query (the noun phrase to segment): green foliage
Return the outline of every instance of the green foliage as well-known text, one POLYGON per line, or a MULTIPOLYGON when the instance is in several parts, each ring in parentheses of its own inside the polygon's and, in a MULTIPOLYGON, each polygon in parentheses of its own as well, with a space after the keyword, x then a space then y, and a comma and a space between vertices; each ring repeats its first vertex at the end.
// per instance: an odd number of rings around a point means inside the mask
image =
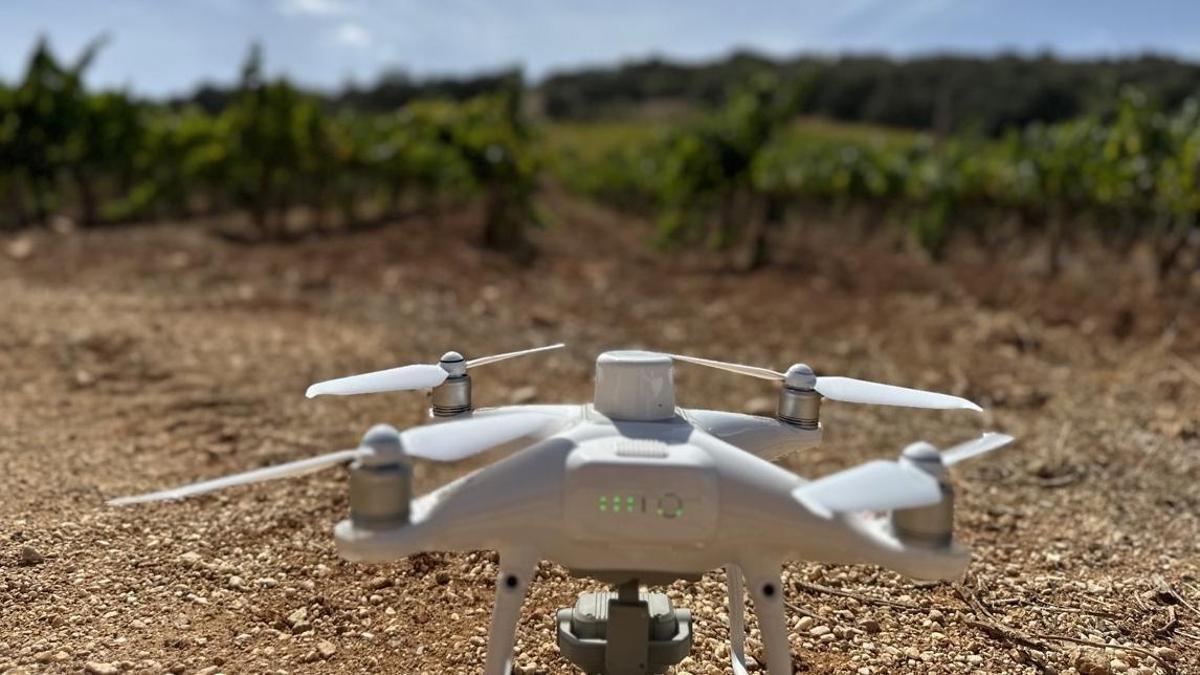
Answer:
POLYGON ((694 239, 706 222, 710 211, 718 209, 720 221, 710 237, 714 245, 727 244, 743 214, 737 213, 739 199, 761 192, 753 179, 755 164, 768 145, 792 117, 801 99, 801 89, 798 85, 782 86, 771 76, 757 76, 734 92, 721 110, 676 134, 667 142, 661 163, 660 202, 662 206, 661 231, 663 240, 669 242, 694 239))
MULTIPOLYGON (((1059 237, 1070 219, 1093 224, 1108 230, 1153 236, 1186 234, 1195 225, 1200 208, 1200 102, 1186 102, 1174 113, 1164 112, 1136 90, 1127 89, 1114 104, 1114 117, 1087 116, 1052 125, 1034 124, 995 140, 964 135, 940 139, 877 129, 857 129, 808 121, 784 127, 772 122, 750 98, 734 99, 724 111, 662 141, 662 136, 613 133, 607 143, 601 133, 590 135, 587 153, 572 150, 569 162, 558 166, 567 184, 599 200, 619 194, 618 206, 640 205, 645 212, 659 212, 666 235, 676 240, 695 238, 698 225, 717 218, 748 229, 756 216, 752 201, 736 202, 730 219, 728 200, 734 194, 756 195, 778 204, 815 205, 835 210, 865 205, 905 227, 914 241, 936 256, 957 229, 983 230, 1007 215, 1018 215, 1030 228, 1043 228, 1059 237), (637 166, 653 166, 652 180, 631 184, 637 166)), ((595 129, 622 129, 608 123, 595 129)))
POLYGON ((328 227, 335 208, 344 227, 363 225, 371 208, 378 219, 396 214, 407 200, 416 199, 426 208, 435 208, 443 196, 481 196, 486 206, 484 241, 498 248, 525 248, 524 227, 537 220, 533 200, 539 161, 533 150, 534 137, 521 115, 521 84, 510 75, 504 90, 460 101, 417 101, 391 112, 366 114, 347 108, 331 115, 323 99, 303 92, 284 79, 269 81, 263 76, 260 50, 251 49, 238 88, 215 113, 193 105, 170 107, 139 102, 120 92, 88 93, 82 75, 101 44, 97 41, 71 66, 61 65, 43 42, 35 50, 23 81, 14 89, 0 88, 0 196, 11 200, 18 223, 31 219, 44 222, 53 211, 77 214, 83 224, 237 211, 249 213, 260 238, 291 237, 290 217, 298 210, 314 214, 310 221, 318 228, 328 227))

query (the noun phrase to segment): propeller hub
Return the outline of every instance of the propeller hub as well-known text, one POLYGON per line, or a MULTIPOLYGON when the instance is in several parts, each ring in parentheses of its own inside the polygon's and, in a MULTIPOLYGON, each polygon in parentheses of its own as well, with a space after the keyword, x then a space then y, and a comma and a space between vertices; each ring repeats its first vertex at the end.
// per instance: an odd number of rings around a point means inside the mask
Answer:
POLYGON ((785 382, 788 387, 801 390, 811 390, 815 388, 816 384, 816 377, 814 371, 807 364, 797 363, 789 367, 785 375, 785 382))
POLYGON ((465 375, 467 370, 467 362, 463 355, 456 351, 448 351, 440 358, 439 365, 452 377, 460 377, 465 375))
POLYGON ((941 454, 936 447, 927 442, 919 441, 905 447, 901 455, 901 461, 909 464, 936 477, 942 475, 945 471, 941 454))
POLYGON ((369 449, 373 452, 362 455, 361 461, 368 465, 377 465, 394 464, 406 457, 403 447, 400 434, 393 426, 385 424, 377 424, 369 429, 363 437, 360 444, 361 447, 369 449))

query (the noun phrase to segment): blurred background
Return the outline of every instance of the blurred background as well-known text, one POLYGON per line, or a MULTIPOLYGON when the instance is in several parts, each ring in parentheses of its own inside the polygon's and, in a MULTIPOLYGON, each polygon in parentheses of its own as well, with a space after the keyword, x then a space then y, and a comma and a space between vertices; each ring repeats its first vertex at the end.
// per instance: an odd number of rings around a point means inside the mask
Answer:
MULTIPOLYGON (((473 377, 477 404, 590 401, 594 357, 604 349, 640 347, 778 368, 803 360, 818 371, 964 395, 987 409, 980 415, 825 403, 823 445, 779 460, 804 477, 823 475, 927 439, 943 447, 992 429, 1017 436, 1014 447, 956 470, 958 535, 975 556, 962 586, 920 584, 879 569, 792 561, 783 572, 798 673, 1200 673, 1200 4, 1183 2, 876 0, 765 2, 250 0, 0 1, 0 673, 480 672, 497 568, 491 553, 431 554, 371 568, 338 559, 329 528, 347 513, 345 476, 337 471, 146 508, 106 509, 105 500, 345 448, 378 421, 406 427, 426 421, 419 394, 304 399, 311 382, 437 358, 451 348, 471 357, 566 341, 569 349, 500 363, 473 377)), ((516 674, 571 673, 554 645, 554 612, 597 585, 544 563, 521 621, 516 674)), ((728 673, 724 576, 670 586, 673 601, 696 612, 696 650, 677 673, 728 673)), ((678 366, 679 405, 774 414, 776 391, 760 380, 678 366)), ((414 468, 422 493, 498 458, 414 468)), ((754 628, 748 652, 762 657, 754 628)))
POLYGON ((530 259, 529 228, 570 224, 538 199, 549 189, 637 218, 648 250, 703 246, 734 269, 752 269, 772 261, 772 237, 790 222, 832 219, 862 235, 888 237, 923 255, 940 258, 957 239, 1018 257, 1042 245, 1042 267, 1056 274, 1074 245, 1144 246, 1156 281, 1179 275, 1186 287, 1196 266, 1195 233, 1200 162, 1200 44, 1189 30, 1200 10, 1186 3, 914 2, 766 3, 752 11, 713 3, 585 3, 567 8, 551 2, 420 4, 359 0, 193 1, 169 5, 129 0, 105 5, 61 0, 6 8, 0 39, 0 227, 10 229, 68 223, 82 228, 162 221, 201 222, 232 239, 257 241, 326 236, 480 204, 478 243, 530 259))

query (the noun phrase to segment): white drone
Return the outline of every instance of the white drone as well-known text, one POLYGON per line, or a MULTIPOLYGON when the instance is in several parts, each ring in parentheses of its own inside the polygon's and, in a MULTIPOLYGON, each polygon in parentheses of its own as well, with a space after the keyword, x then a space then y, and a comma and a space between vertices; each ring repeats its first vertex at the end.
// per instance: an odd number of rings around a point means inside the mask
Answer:
POLYGON ((981 410, 964 398, 840 377, 816 377, 805 364, 794 365, 785 372, 683 356, 640 351, 606 351, 596 361, 594 402, 580 405, 522 405, 473 410, 468 368, 563 346, 553 346, 469 360, 449 351, 437 365, 413 365, 322 382, 309 388, 308 396, 432 389, 432 420, 458 419, 398 432, 386 424, 371 428, 358 448, 114 502, 122 504, 182 498, 222 488, 301 474, 350 461, 349 516, 333 529, 341 556, 353 561, 386 562, 421 552, 493 549, 499 552, 499 574, 484 673, 507 675, 522 601, 540 560, 553 560, 575 573, 613 584, 618 592, 584 594, 574 608, 558 611, 558 641, 564 655, 589 673, 654 674, 685 658, 691 646, 690 612, 671 607, 664 594, 640 592, 640 584, 666 584, 724 566, 727 571, 733 671, 745 675, 743 584, 748 583, 760 624, 769 675, 793 674, 780 573, 783 562, 798 559, 843 564, 876 564, 920 579, 949 580, 962 576, 970 556, 953 538, 953 496, 945 468, 1008 444, 1013 438, 992 432, 941 453, 925 442, 907 446, 897 461, 873 461, 809 482, 769 460, 821 441, 820 400, 925 408, 981 410), (675 404, 673 361, 693 363, 780 382, 778 410, 774 418, 721 411, 684 409, 675 404), (410 473, 413 458, 452 462, 503 446, 516 452, 413 500, 410 473))

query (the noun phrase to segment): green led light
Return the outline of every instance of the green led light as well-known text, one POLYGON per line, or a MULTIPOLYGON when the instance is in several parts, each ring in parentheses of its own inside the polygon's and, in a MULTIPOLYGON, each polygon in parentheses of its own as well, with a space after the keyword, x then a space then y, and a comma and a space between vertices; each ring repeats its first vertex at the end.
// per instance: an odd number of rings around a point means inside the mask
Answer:
POLYGON ((626 499, 626 504, 627 510, 631 512, 634 510, 635 502, 635 498, 632 496, 628 496, 626 499))
POLYGON ((621 501, 619 496, 613 495, 613 511, 618 514, 621 510, 621 501))

